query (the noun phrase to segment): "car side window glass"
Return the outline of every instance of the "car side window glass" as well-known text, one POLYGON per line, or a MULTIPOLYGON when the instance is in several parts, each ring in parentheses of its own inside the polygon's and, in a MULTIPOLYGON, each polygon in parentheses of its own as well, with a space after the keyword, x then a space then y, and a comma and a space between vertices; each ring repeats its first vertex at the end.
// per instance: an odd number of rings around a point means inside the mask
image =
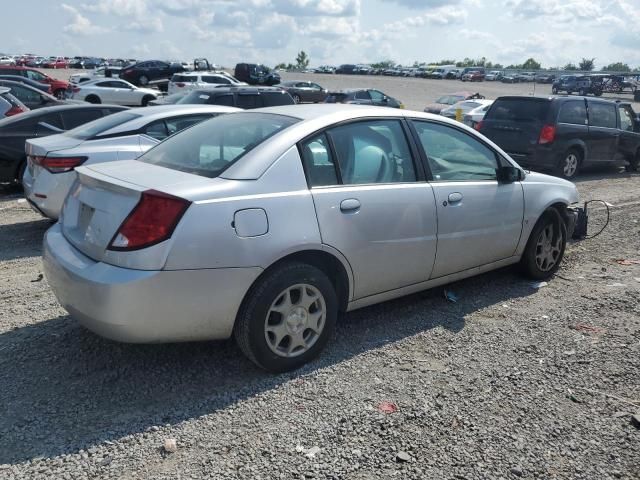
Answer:
POLYGON ((624 107, 621 107, 617 110, 619 111, 620 125, 621 130, 630 131, 634 131, 634 121, 628 109, 624 107))
POLYGON ((363 184, 413 182, 417 180, 416 173, 411 153, 400 120, 373 120, 338 126, 327 131, 334 145, 343 184, 363 184))
POLYGON ((497 180, 496 170, 499 166, 495 153, 475 138, 455 128, 434 123, 413 121, 418 136, 427 156, 428 162, 434 181, 466 181, 497 180))
POLYGON ((10 86, 12 94, 22 102, 25 103, 37 104, 42 102, 42 98, 39 93, 21 86, 10 86))
POLYGON ((234 99, 232 94, 227 94, 229 95, 221 95, 213 96, 207 103, 224 106, 235 106, 234 103, 234 99))
POLYGON ((166 126, 168 135, 171 135, 202 121, 213 117, 213 115, 193 115, 189 116, 185 116, 167 119, 165 121, 166 126))
POLYGON ((587 125, 587 110, 584 101, 571 101, 563 103, 560 109, 558 120, 559 123, 563 123, 581 125, 587 125))
POLYGON ((614 104, 610 104, 595 102, 589 102, 589 124, 594 127, 617 128, 617 123, 616 107, 614 104))
POLYGON ((146 126, 144 130, 145 134, 157 140, 163 140, 169 136, 164 120, 159 120, 154 122, 153 122, 146 126))
POLYGON ((363 90, 359 90, 361 91, 357 91, 355 95, 355 98, 361 100, 370 100, 371 98, 368 92, 363 90))
POLYGON ((370 90, 369 93, 373 101, 383 101, 383 100, 385 96, 382 92, 375 90, 370 90))
POLYGON ((61 117, 58 113, 51 113, 45 115, 39 119, 36 128, 36 135, 49 135, 59 133, 64 130, 64 128, 61 117))
POLYGON ((310 187, 330 186, 338 184, 336 169, 326 135, 324 133, 303 142, 300 147, 302 160, 310 187))
POLYGON ((310 86, 315 89, 320 90, 322 90, 322 87, 320 85, 313 83, 311 83, 310 86))
MULTIPOLYGON (((36 71, 28 70, 26 71, 26 77, 36 81, 42 81, 46 78, 42 74, 36 71)), ((25 76, 25 75, 21 75, 24 76, 25 76)))
POLYGON ((74 111, 68 111, 62 112, 63 121, 65 130, 69 130, 89 122, 103 117, 103 112, 99 109, 87 108, 89 109, 81 109, 74 111))
POLYGON ((237 98, 237 108, 250 109, 258 108, 263 106, 259 95, 251 94, 250 95, 244 94, 239 94, 237 98))
POLYGON ((111 87, 111 83, 113 82, 106 81, 104 82, 100 82, 95 84, 95 86, 100 87, 111 87))
POLYGON ((290 105, 294 103, 292 97, 288 93, 278 92, 266 92, 262 94, 262 96, 265 107, 270 106, 290 105))

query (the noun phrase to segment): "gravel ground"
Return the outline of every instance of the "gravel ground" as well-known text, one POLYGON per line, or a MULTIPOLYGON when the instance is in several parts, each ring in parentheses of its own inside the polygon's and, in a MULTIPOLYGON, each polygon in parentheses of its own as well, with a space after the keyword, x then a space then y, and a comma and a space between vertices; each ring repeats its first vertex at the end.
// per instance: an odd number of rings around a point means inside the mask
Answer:
MULTIPOLYGON (((296 372, 275 376, 257 370, 231 341, 169 345, 124 345, 104 340, 78 326, 59 306, 41 273, 41 237, 51 223, 32 213, 15 188, 0 188, 0 479, 220 479, 493 479, 640 479, 640 429, 631 416, 640 413, 640 264, 620 265, 616 259, 640 260, 640 176, 607 171, 584 176, 578 183, 583 198, 602 198, 613 204, 610 227, 594 239, 569 246, 562 270, 547 286, 538 289, 509 268, 448 286, 461 300, 448 304, 441 288, 346 314, 323 357, 296 372)), ((592 212, 592 230, 603 224, 603 210, 592 212)))
MULTIPOLYGON (((296 80, 313 81, 329 89, 337 89, 355 87, 361 87, 376 88, 391 96, 404 102, 406 108, 421 111, 424 107, 443 95, 461 91, 479 92, 487 98, 492 99, 506 95, 526 95, 547 96, 551 94, 551 85, 547 84, 522 83, 518 84, 506 84, 499 82, 479 82, 471 83, 458 80, 440 80, 405 77, 372 76, 354 75, 314 74, 289 73, 281 73, 282 81, 296 80)), ((84 72, 80 70, 66 69, 68 70, 41 70, 48 75, 65 80, 74 73, 84 72)), ((617 99, 632 102, 635 111, 640 113, 640 103, 633 103, 633 96, 629 94, 615 95, 606 93, 602 98, 617 99)))

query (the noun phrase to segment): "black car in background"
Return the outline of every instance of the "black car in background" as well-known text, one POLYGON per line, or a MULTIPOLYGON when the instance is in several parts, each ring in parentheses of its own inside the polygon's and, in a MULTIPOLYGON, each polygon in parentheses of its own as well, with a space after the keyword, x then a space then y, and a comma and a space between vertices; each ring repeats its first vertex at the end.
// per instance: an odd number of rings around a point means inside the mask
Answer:
POLYGON ((175 104, 204 104, 221 105, 246 109, 252 109, 266 107, 285 105, 291 105, 295 103, 291 95, 281 88, 277 87, 261 86, 241 86, 237 87, 218 87, 214 89, 194 90, 179 99, 175 104))
POLYGON ((509 96, 497 98, 476 129, 497 144, 522 166, 536 170, 550 170, 559 176, 569 179, 574 178, 583 167, 624 165, 629 170, 637 170, 640 162, 640 123, 636 114, 628 103, 581 97, 540 97, 509 96))
POLYGON ((594 81, 591 77, 583 75, 563 75, 553 82, 552 87, 552 92, 554 95, 560 93, 566 93, 570 95, 575 92, 582 96, 593 94, 597 96, 602 95, 602 84, 594 81))
POLYGON ((238 80, 244 82, 250 85, 262 85, 271 86, 279 84, 281 82, 281 78, 278 73, 273 71, 264 65, 260 64, 239 63, 235 66, 234 77, 238 80))
POLYGON ((280 87, 287 91, 292 97, 296 103, 310 102, 312 103, 323 102, 328 94, 328 90, 315 83, 307 81, 288 81, 281 84, 280 87))
POLYGON ((127 107, 111 105, 99 105, 83 104, 81 105, 67 105, 42 108, 17 115, 0 121, 0 178, 0 182, 21 181, 26 164, 25 149, 25 141, 32 138, 48 136, 66 131, 88 122, 128 108, 127 107))
POLYGON ((355 74, 356 72, 357 66, 353 64, 343 64, 338 67, 335 71, 336 74, 355 74))
POLYGON ((181 64, 177 63, 172 63, 156 60, 150 60, 137 63, 124 67, 120 72, 119 77, 137 86, 144 86, 148 85, 150 81, 164 79, 169 79, 173 74, 182 72, 187 70, 181 64))
POLYGON ((11 89, 11 94, 19 100, 31 110, 58 105, 63 105, 73 103, 80 104, 85 102, 70 100, 60 100, 49 94, 25 84, 16 81, 4 80, 0 77, 0 87, 6 87, 11 89))
POLYGON ((385 94, 379 90, 367 88, 353 88, 334 91, 329 91, 325 101, 327 103, 340 103, 382 106, 396 108, 404 108, 404 105, 398 100, 385 94))
POLYGON ((543 73, 538 73, 535 77, 534 81, 536 82, 534 83, 547 84, 553 84, 556 80, 556 76, 555 74, 543 73))

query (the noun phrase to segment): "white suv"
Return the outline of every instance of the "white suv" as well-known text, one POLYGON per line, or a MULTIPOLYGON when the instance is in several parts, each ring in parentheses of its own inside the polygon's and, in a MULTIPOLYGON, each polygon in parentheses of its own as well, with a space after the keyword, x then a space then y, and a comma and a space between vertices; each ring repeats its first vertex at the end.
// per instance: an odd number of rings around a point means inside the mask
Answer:
POLYGON ((244 82, 240 82, 234 77, 224 71, 218 72, 184 72, 174 74, 168 84, 168 95, 176 93, 185 92, 198 89, 214 88, 220 86, 229 86, 248 85, 244 82))

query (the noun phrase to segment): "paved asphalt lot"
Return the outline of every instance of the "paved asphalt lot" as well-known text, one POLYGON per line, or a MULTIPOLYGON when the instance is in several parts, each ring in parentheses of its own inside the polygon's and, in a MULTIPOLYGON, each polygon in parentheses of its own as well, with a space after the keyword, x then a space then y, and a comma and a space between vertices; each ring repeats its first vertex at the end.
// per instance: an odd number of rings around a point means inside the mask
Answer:
MULTIPOLYGON (((78 326, 57 303, 42 275, 41 240, 50 223, 31 212, 15 186, 0 186, 0 480, 8 479, 347 479, 638 479, 640 470, 640 430, 631 417, 640 413, 640 263, 640 187, 640 175, 607 170, 584 174, 577 183, 583 199, 601 198, 613 204, 610 225, 599 237, 569 246, 562 269, 545 287, 537 288, 510 267, 448 286, 459 298, 457 304, 445 301, 442 287, 344 315, 323 357, 296 372, 275 376, 256 369, 231 341, 165 345, 126 345, 104 340, 78 326), (162 447, 168 439, 176 439, 177 451, 168 454, 162 447), (386 414, 384 402, 394 405, 386 414)), ((372 87, 383 81, 382 89, 416 107, 438 94, 432 84, 454 86, 456 82, 366 78, 372 87), (423 90, 415 101, 396 81, 423 90)), ((604 223, 603 209, 594 209, 591 218, 592 232, 604 223)))

